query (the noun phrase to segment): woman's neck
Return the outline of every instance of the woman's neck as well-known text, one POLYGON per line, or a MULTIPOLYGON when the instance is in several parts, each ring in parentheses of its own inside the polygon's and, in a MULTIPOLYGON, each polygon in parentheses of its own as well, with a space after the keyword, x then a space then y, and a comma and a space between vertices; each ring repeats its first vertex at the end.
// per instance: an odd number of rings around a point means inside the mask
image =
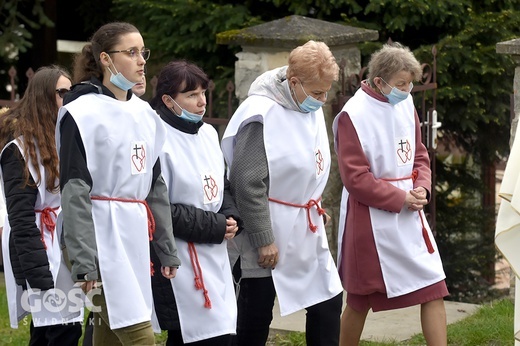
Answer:
POLYGON ((109 77, 105 76, 103 80, 103 85, 109 89, 114 95, 117 100, 123 101, 127 101, 127 97, 128 91, 123 90, 117 87, 112 83, 110 81, 109 77))

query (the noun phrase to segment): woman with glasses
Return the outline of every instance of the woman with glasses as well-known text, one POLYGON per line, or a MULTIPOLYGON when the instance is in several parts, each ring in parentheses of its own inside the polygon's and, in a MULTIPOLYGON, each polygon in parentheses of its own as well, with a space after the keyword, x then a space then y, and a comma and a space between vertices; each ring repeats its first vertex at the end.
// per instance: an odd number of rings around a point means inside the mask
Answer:
POLYGON ((441 258, 422 209, 429 201, 431 185, 430 163, 428 153, 421 141, 420 123, 410 92, 413 87, 412 81, 420 79, 422 71, 420 64, 408 48, 396 43, 387 45, 373 54, 368 65, 368 79, 362 82, 361 87, 345 105, 334 121, 335 145, 341 177, 345 188, 343 192, 339 234, 339 269, 344 288, 347 292, 347 305, 342 316, 341 345, 358 345, 368 310, 379 311, 401 308, 420 304, 423 331, 427 345, 447 345, 446 318, 443 299, 448 294, 441 258))
MULTIPOLYGON (((93 346, 93 328, 94 322, 93 311, 90 311, 86 319, 85 329, 84 330, 82 346, 93 346)), ((146 90, 146 79, 143 74, 142 82, 138 83, 134 85, 131 90, 136 96, 141 97, 145 94, 146 90)))
POLYGON ((327 216, 321 206, 321 197, 327 181, 331 164, 328 139, 322 107, 333 82, 338 79, 339 68, 328 46, 322 42, 310 41, 290 52, 288 65, 264 73, 252 83, 247 97, 234 114, 225 131, 221 145, 229 170, 231 189, 244 224, 244 231, 229 243, 228 247, 237 283, 238 306, 237 345, 265 345, 269 332, 275 295, 278 299, 282 316, 304 309, 307 309, 306 337, 307 345, 338 345, 342 292, 341 282, 328 246, 324 223, 327 216))
POLYGON ((114 22, 100 27, 75 60, 74 77, 76 84, 66 96, 58 117, 57 136, 60 164, 64 235, 72 268, 73 281, 80 282, 84 291, 92 296, 94 308, 94 333, 93 340, 95 345, 155 345, 151 322, 152 306, 151 275, 162 275, 168 279, 173 278, 180 263, 173 238, 168 196, 165 183, 162 179, 158 157, 165 140, 166 132, 162 121, 149 105, 133 94, 132 87, 143 80, 145 63, 150 53, 144 46, 143 38, 135 27, 128 23, 114 22), (149 240, 153 245, 158 256, 160 272, 154 272, 150 259, 149 240))
POLYGON ((71 301, 70 297, 81 296, 81 290, 72 288, 74 284, 63 258, 61 248, 61 230, 56 227, 57 217, 60 212, 59 171, 58 157, 54 137, 58 110, 62 105, 61 95, 71 87, 70 75, 63 69, 57 66, 49 66, 38 69, 30 81, 22 99, 6 112, 0 115, 0 172, 7 208, 7 219, 2 221, 4 228, 2 242, 5 277, 11 327, 17 328, 20 320, 30 312, 32 316, 30 330, 30 345, 76 345, 81 335, 81 324, 83 317, 82 301, 71 301))

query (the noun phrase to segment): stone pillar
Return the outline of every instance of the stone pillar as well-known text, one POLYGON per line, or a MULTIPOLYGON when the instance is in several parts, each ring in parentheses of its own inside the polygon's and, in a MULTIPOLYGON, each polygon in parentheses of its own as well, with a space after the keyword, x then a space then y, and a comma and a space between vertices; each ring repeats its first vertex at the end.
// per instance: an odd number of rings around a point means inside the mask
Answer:
POLYGON ((261 48, 257 47, 243 46, 242 51, 236 54, 238 59, 235 63, 235 94, 241 104, 246 98, 250 86, 255 79, 264 72, 287 64, 290 51, 286 49, 281 50, 279 49, 268 47, 261 48))
POLYGON ((217 44, 239 44, 243 50, 236 55, 238 59, 235 64, 235 93, 241 103, 246 97, 251 83, 262 73, 272 69, 286 65, 290 51, 300 45, 304 44, 309 40, 322 41, 328 45, 338 62, 343 58, 347 63, 345 70, 346 74, 357 73, 360 68, 360 52, 356 45, 360 42, 376 40, 378 36, 377 31, 353 27, 295 15, 270 22, 244 29, 224 32, 217 34, 217 44))
MULTIPOLYGON (((344 59, 346 63, 344 72, 346 77, 361 70, 361 56, 358 46, 360 42, 378 40, 378 31, 352 27, 311 18, 294 15, 270 22, 240 30, 227 31, 217 34, 217 44, 239 44, 243 50, 236 55, 238 59, 235 64, 235 93, 241 103, 246 97, 251 83, 262 73, 275 68, 287 65, 289 53, 296 47, 305 43, 310 40, 321 41, 327 44, 338 62, 344 59)), ((334 83, 331 90, 327 101, 323 108, 328 128, 332 162, 331 172, 327 187, 323 195, 323 205, 332 219, 327 228, 329 243, 332 254, 336 259, 339 209, 342 185, 337 166, 337 161, 333 147, 332 122, 336 114, 332 114, 332 104, 339 89, 339 83, 334 83)))

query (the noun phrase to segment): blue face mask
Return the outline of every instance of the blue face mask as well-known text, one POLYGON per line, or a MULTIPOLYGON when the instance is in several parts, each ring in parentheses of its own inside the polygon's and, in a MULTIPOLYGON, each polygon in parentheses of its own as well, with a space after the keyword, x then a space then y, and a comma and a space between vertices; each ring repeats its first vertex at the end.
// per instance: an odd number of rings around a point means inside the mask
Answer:
POLYGON ((381 92, 388 100, 390 104, 395 105, 402 101, 406 100, 408 97, 410 93, 413 88, 413 83, 410 83, 409 91, 405 92, 399 89, 388 84, 385 80, 381 78, 382 81, 386 84, 392 88, 390 94, 385 94, 381 89, 381 92))
POLYGON ((176 102, 170 96, 170 98, 181 110, 181 114, 179 115, 177 114, 173 108, 174 107, 170 108, 170 109, 173 113, 182 119, 183 119, 189 122, 196 123, 200 122, 205 114, 205 109, 203 114, 201 115, 194 113, 192 113, 184 109, 176 102))
POLYGON ((121 72, 117 72, 117 70, 111 59, 110 60, 110 61, 114 67, 114 69, 117 73, 118 74, 114 74, 110 68, 111 67, 107 67, 111 75, 110 78, 110 82, 116 86, 117 87, 125 91, 127 91, 137 84, 128 80, 128 79, 121 74, 121 72))
POLYGON ((314 98, 307 94, 303 88, 303 87, 302 83, 300 83, 303 93, 307 96, 305 100, 301 103, 300 104, 297 100, 300 109, 304 112, 307 113, 316 111, 321 107, 323 106, 324 102, 318 100, 314 98))

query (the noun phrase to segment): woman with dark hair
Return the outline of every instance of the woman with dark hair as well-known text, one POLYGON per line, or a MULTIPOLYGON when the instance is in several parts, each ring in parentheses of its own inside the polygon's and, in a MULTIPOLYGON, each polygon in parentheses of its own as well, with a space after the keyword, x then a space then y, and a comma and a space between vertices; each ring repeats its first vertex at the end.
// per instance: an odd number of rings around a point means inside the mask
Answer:
POLYGON ((6 286, 11 327, 17 328, 20 320, 28 313, 32 313, 30 345, 76 345, 81 335, 82 307, 69 299, 74 284, 70 277, 70 273, 63 260, 61 248, 61 232, 55 228, 57 216, 60 212, 59 173, 58 157, 54 138, 56 121, 58 110, 62 105, 62 97, 70 89, 71 83, 69 74, 63 69, 57 66, 41 67, 30 81, 23 97, 15 106, 0 116, 0 161, 2 182, 5 193, 7 212, 2 239, 6 286))
POLYGON ((184 263, 192 263, 180 271, 174 280, 166 280, 158 276, 152 278, 155 308, 161 329, 168 330, 167 345, 228 345, 235 331, 237 310, 233 284, 227 250, 227 240, 233 238, 239 227, 239 217, 225 175, 225 166, 216 129, 202 121, 206 108, 206 92, 209 82, 207 75, 197 66, 185 61, 172 61, 161 70, 158 79, 156 95, 150 103, 167 125, 167 140, 160 157, 164 176, 168 187, 174 234, 179 251, 179 256, 184 263))
POLYGON ((59 115, 56 135, 60 159, 64 235, 72 268, 73 281, 79 282, 88 295, 100 280, 104 284, 92 299, 94 308, 94 345, 155 345, 155 340, 151 324, 153 302, 150 277, 153 273, 148 242, 152 241, 161 266, 155 275, 162 275, 169 279, 175 276, 179 261, 173 236, 166 186, 160 172, 159 154, 165 140, 166 132, 163 123, 150 106, 132 93, 131 88, 143 80, 144 67, 151 52, 144 45, 143 39, 136 27, 128 23, 114 22, 100 27, 75 60, 74 77, 77 83, 67 96, 59 115))

